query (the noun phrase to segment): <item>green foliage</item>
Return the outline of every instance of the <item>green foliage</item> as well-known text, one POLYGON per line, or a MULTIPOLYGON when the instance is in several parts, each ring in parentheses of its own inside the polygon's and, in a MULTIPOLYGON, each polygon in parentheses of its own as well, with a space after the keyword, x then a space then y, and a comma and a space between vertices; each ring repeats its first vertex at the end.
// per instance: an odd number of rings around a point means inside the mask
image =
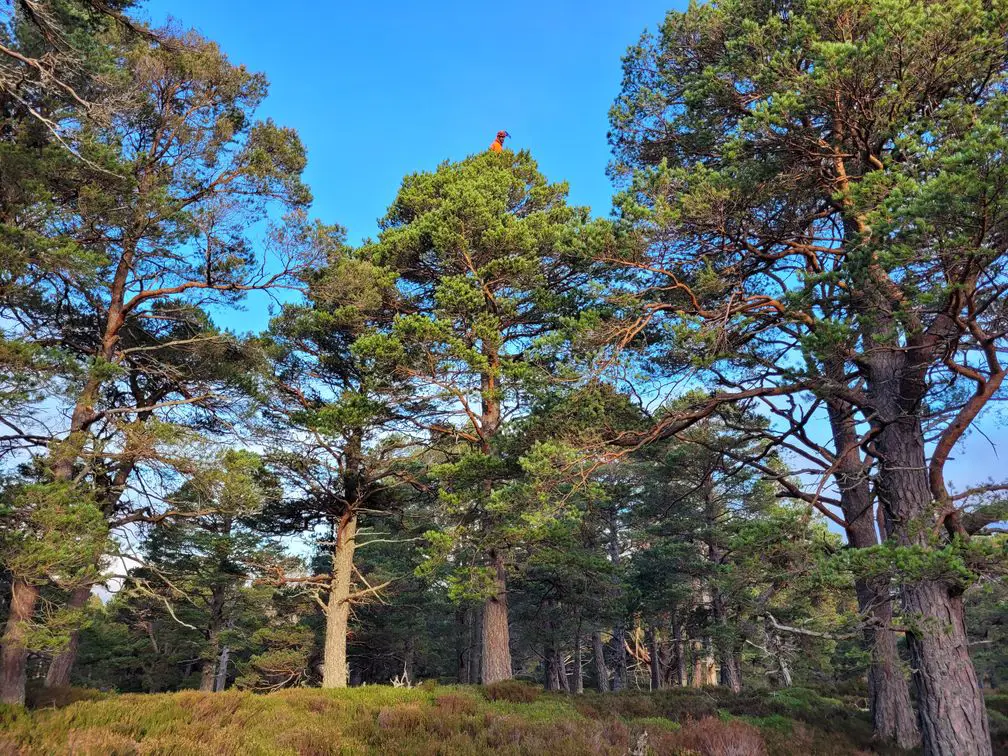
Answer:
POLYGON ((111 550, 106 521, 100 510, 79 487, 69 483, 52 482, 9 487, 4 492, 6 501, 3 527, 0 531, 0 558, 7 569, 23 579, 40 585, 52 580, 67 588, 87 583, 94 579, 100 558, 111 550))
POLYGON ((304 684, 308 677, 309 664, 314 644, 314 638, 310 629, 296 625, 259 628, 250 639, 250 646, 264 650, 252 655, 240 668, 235 684, 237 688, 261 692, 269 692, 288 687, 298 687, 304 684))

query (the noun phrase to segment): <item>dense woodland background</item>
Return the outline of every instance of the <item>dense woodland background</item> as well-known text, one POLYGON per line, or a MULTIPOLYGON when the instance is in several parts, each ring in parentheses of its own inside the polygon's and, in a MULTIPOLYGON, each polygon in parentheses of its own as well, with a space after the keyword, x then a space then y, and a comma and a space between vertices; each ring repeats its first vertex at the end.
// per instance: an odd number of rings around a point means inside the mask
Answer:
POLYGON ((255 117, 268 83, 191 31, 144 27, 129 0, 11 0, 0 4, 0 529, 1 699, 16 706, 37 688, 143 692, 443 683, 499 683, 515 677, 569 693, 719 686, 733 693, 798 685, 861 695, 878 739, 940 755, 992 753, 984 694, 1006 683, 1005 484, 990 448, 990 480, 954 485, 945 467, 980 420, 995 423, 1005 373, 1008 212, 1008 5, 1002 0, 729 0, 673 13, 628 49, 610 117, 616 213, 608 220, 567 202, 567 185, 542 176, 530 151, 489 151, 405 177, 374 239, 350 246, 340 226, 312 217, 304 149, 294 128, 255 117), (270 307, 269 329, 242 335, 216 326, 222 312, 270 307))

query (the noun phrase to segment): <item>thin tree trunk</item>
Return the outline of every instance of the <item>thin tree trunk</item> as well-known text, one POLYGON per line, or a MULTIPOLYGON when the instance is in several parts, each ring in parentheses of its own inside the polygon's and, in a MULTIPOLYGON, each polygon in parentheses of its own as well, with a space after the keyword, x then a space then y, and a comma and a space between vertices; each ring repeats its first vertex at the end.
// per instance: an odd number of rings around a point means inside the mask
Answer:
POLYGON ((208 645, 204 653, 199 690, 205 692, 213 692, 215 688, 216 674, 216 667, 220 651, 220 633, 224 624, 223 611, 225 598, 224 593, 224 585, 214 584, 211 591, 209 624, 206 633, 208 645))
POLYGON ((688 684, 688 676, 686 651, 682 634, 682 627, 677 618, 673 618, 673 653, 674 655, 672 667, 675 675, 674 684, 682 688, 688 684))
POLYGON ((482 644, 481 640, 482 630, 482 607, 473 607, 471 610, 469 630, 470 645, 469 678, 469 683, 475 685, 480 683, 480 679, 482 666, 482 644))
POLYGON ((735 693, 740 693, 742 685, 740 668, 736 662, 734 644, 731 640, 731 634, 728 621, 727 610, 720 592, 715 586, 712 596, 712 606, 714 618, 721 630, 721 636, 717 645, 717 656, 720 669, 719 684, 729 688, 735 693))
POLYGON ((470 627, 472 619, 472 613, 471 608, 458 607, 455 614, 456 628, 457 680, 459 684, 466 684, 470 682, 470 672, 469 667, 471 660, 472 651, 470 643, 470 627))
POLYGON ((38 587, 25 580, 15 577, 12 582, 9 612, 0 650, 0 703, 24 705, 25 698, 27 650, 25 640, 28 625, 32 619, 39 592, 38 587))
POLYGON ((509 633, 506 576, 503 558, 499 552, 495 550, 491 552, 491 563, 494 570, 494 595, 487 599, 484 605, 482 644, 482 683, 487 684, 513 678, 509 633))
POLYGON ((648 632, 649 646, 650 686, 652 691, 658 690, 662 688, 663 677, 660 658, 661 650, 657 632, 654 626, 650 626, 648 632))
POLYGON ((711 640, 706 638, 704 642, 694 641, 694 664, 693 687, 713 686, 717 684, 717 667, 711 649, 711 640))
POLYGON ((720 666, 720 684, 728 688, 734 693, 739 694, 742 689, 742 681, 741 670, 738 658, 734 652, 728 651, 722 655, 720 666))
POLYGON ((406 638, 404 646, 404 653, 403 674, 406 680, 410 685, 415 681, 415 645, 412 638, 406 638))
MULTIPOLYGON (((626 645, 626 631, 622 621, 614 627, 612 640, 613 654, 613 667, 612 690, 618 691, 626 689, 628 675, 626 645)), ((619 566, 621 559, 619 543, 618 516, 614 506, 609 512, 610 520, 608 550, 610 561, 615 567, 619 566)))
POLYGON ((567 667, 564 652, 558 647, 554 648, 555 660, 555 664, 558 674, 560 688, 563 692, 570 693, 571 689, 570 678, 567 671, 567 667))
POLYGON ((596 684, 598 691, 604 693, 610 691, 609 682, 609 672, 606 665, 604 654, 604 645, 602 640, 600 631, 595 630, 592 634, 593 653, 596 679, 596 684))
POLYGON ((356 510, 350 509, 341 518, 336 535, 333 552, 329 594, 326 609, 326 622, 323 657, 322 688, 344 688, 348 685, 347 644, 348 623, 350 608, 350 592, 356 536, 357 522, 356 510))
MULTIPOLYGON (((70 633, 67 645, 52 659, 44 683, 45 688, 66 687, 70 685, 70 675, 75 662, 79 643, 79 629, 74 629, 70 633)), ((91 585, 77 587, 71 594, 68 605, 72 609, 81 609, 86 605, 91 595, 91 585)))
POLYGON ((215 692, 222 692, 226 689, 228 669, 230 649, 226 645, 222 648, 218 664, 217 675, 215 680, 214 689, 215 692))
POLYGON ((626 689, 628 677, 628 669, 626 645, 626 634, 624 626, 618 626, 613 629, 613 637, 612 641, 613 653, 613 664, 612 687, 612 691, 620 691, 626 689))
POLYGON ((577 635, 575 636, 574 653, 574 692, 577 694, 583 694, 584 690, 583 659, 582 642, 582 638, 580 630, 581 624, 579 619, 577 635))
POLYGON ((703 663, 703 651, 701 641, 693 641, 692 645, 693 655, 693 666, 691 680, 691 687, 702 687, 704 678, 703 663))

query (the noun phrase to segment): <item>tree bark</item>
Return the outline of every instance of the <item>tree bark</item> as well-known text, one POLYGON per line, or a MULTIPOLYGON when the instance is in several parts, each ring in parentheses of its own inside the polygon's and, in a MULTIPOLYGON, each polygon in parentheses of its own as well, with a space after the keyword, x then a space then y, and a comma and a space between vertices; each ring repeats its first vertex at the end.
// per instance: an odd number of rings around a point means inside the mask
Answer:
POLYGON ((612 646, 613 650, 612 691, 617 692, 626 689, 628 676, 628 669, 626 643, 626 633, 625 629, 622 625, 618 625, 613 630, 612 646))
MULTIPOLYGON (((612 646, 613 650, 612 691, 619 691, 626 688, 628 674, 627 669, 626 636, 625 626, 622 621, 613 628, 612 646)), ((609 558, 614 567, 618 567, 621 560, 619 541, 618 518, 615 506, 609 510, 610 523, 609 540, 607 546, 609 558)))
POLYGON ((570 693, 571 691, 570 678, 567 671, 565 656, 563 652, 559 647, 554 647, 555 661, 555 666, 558 672, 560 688, 563 692, 570 693))
POLYGON ((609 671, 607 668, 604 655, 604 645, 602 640, 600 631, 593 631, 592 636, 593 652, 596 680, 596 684, 598 691, 604 693, 610 691, 609 682, 609 671))
POLYGON ((920 628, 907 633, 915 686, 920 703, 919 720, 926 754, 938 756, 988 756, 992 751, 988 720, 981 690, 968 650, 968 645, 961 597, 951 595, 947 587, 936 581, 922 581, 904 587, 904 603, 908 616, 920 618, 920 628))
POLYGON ((225 587, 221 584, 213 584, 211 591, 211 596, 209 608, 210 616, 206 632, 207 646, 203 658, 199 690, 205 692, 213 692, 215 688, 217 663, 220 652, 220 632, 224 625, 225 587))
POLYGON ((469 663, 469 683, 475 685, 480 683, 482 664, 482 607, 473 607, 470 614, 469 637, 470 658, 469 663))
MULTIPOLYGON (((52 660, 48 669, 44 684, 45 688, 66 687, 70 685, 70 678, 72 669, 75 662, 79 644, 79 628, 70 632, 68 643, 52 660)), ((71 594, 68 605, 72 609, 81 609, 86 605, 91 595, 91 585, 77 587, 71 594)))
POLYGON ((693 672, 692 687, 702 687, 717 685, 717 673, 715 661, 710 651, 710 644, 709 639, 707 642, 693 641, 693 672))
POLYGON ((583 659, 581 624, 580 619, 578 625, 578 630, 575 636, 574 649, 574 692, 577 694, 583 694, 584 690, 583 659))
POLYGON ((734 693, 741 693, 742 687, 742 681, 741 668, 738 657, 733 650, 729 649, 721 653, 719 684, 728 688, 734 693))
POLYGON ((406 681, 411 685, 415 680, 415 646, 413 638, 410 637, 405 640, 404 649, 403 675, 406 681))
POLYGON ((341 518, 337 530, 333 551, 329 593, 326 609, 326 622, 323 657, 322 688, 344 688, 348 685, 347 644, 348 623, 350 608, 350 591, 356 540, 357 519, 356 510, 349 509, 341 518))
POLYGON ((466 684, 470 682, 470 666, 472 654, 470 629, 472 620, 472 609, 467 607, 458 607, 455 614, 456 627, 457 680, 459 684, 466 684))
POLYGON ((0 703, 24 705, 25 698, 27 649, 25 643, 27 625, 31 622, 39 592, 38 587, 21 578, 15 577, 12 582, 10 608, 0 651, 0 703))
POLYGON ((727 611, 722 595, 715 585, 712 589, 712 607, 714 619, 721 632, 717 645, 717 658, 719 666, 719 684, 729 688, 735 693, 740 693, 742 688, 741 669, 737 662, 735 645, 731 640, 727 611))
POLYGON ((688 683, 688 678, 687 659, 682 632, 683 629, 677 618, 673 617, 673 662, 670 666, 670 670, 674 675, 673 684, 680 687, 685 687, 688 683))
POLYGON ((648 630, 650 679, 650 686, 652 691, 658 690, 662 688, 663 676, 661 666, 661 650, 657 631, 654 626, 650 626, 648 630))
MULTIPOLYGON (((910 626, 906 634, 918 706, 918 720, 925 756, 990 756, 992 748, 987 714, 980 685, 969 653, 963 606, 959 589, 947 580, 923 577, 907 581, 902 588, 904 611, 910 626)), ((892 405, 880 400, 883 422, 878 437, 877 447, 880 459, 879 497, 885 511, 887 529, 900 546, 928 547, 934 514, 925 458, 924 440, 919 417, 903 408, 886 418, 887 411, 914 391, 900 380, 900 398, 890 397, 892 405)), ((883 387, 873 386, 880 394, 883 387)))
POLYGON ((230 649, 225 645, 221 650, 214 687, 214 692, 222 692, 226 689, 230 649))
MULTIPOLYGON (((864 631, 865 643, 872 656, 868 674, 868 699, 875 738, 894 742, 904 750, 918 746, 920 737, 906 679, 899 659, 896 633, 890 629, 892 611, 888 580, 859 578, 854 582, 859 608, 869 619, 864 631)), ((862 459, 855 420, 851 406, 832 398, 827 405, 837 456, 835 477, 840 493, 841 508, 846 524, 845 528, 848 544, 854 548, 867 548, 878 544, 878 540, 868 470, 862 459)), ((830 365, 831 378, 838 379, 842 374, 842 366, 830 365)))
POLYGON ((506 578, 506 572, 502 555, 494 549, 491 553, 491 564, 494 571, 494 595, 485 601, 483 616, 482 651, 482 683, 487 684, 513 678, 510 648, 506 578))

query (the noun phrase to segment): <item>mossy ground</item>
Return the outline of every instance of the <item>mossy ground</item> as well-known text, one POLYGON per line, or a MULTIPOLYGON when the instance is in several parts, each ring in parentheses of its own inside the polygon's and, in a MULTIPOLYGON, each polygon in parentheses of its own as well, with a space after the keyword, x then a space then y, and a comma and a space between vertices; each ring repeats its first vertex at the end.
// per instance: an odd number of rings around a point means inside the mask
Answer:
MULTIPOLYGON (((869 720, 856 696, 829 697, 808 689, 746 692, 738 696, 716 689, 573 696, 546 694, 519 683, 488 688, 437 686, 403 689, 380 686, 334 691, 299 689, 264 695, 239 692, 113 695, 75 689, 36 699, 31 710, 0 706, 0 754, 242 754, 475 754, 489 752, 508 754, 702 754, 706 755, 899 753, 871 742, 869 720)), ((991 695, 989 701, 996 738, 1006 737, 1008 695, 991 695)))

